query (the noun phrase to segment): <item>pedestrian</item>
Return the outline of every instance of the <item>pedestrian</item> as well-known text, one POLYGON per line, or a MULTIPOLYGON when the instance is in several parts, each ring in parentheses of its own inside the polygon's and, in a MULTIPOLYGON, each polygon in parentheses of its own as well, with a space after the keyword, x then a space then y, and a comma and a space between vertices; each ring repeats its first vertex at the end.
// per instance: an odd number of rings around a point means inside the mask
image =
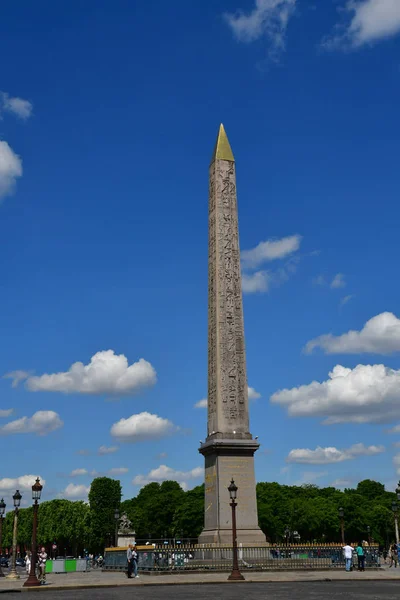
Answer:
POLYGON ((389 556, 390 562, 389 567, 390 569, 393 565, 394 563, 396 569, 397 567, 398 558, 397 547, 395 543, 393 543, 390 547, 389 552, 389 556))
POLYGON ((25 561, 25 565, 27 574, 29 574, 30 573, 31 561, 30 551, 27 551, 26 554, 25 561))
POLYGON ((348 544, 346 544, 343 548, 343 552, 345 560, 345 568, 346 572, 350 572, 352 569, 353 549, 353 547, 348 544))
POLYGON ((46 584, 46 568, 47 554, 44 547, 42 547, 40 552, 38 556, 39 575, 39 579, 42 586, 46 584))
POLYGON ((386 564, 388 553, 387 548, 386 550, 386 546, 383 550, 383 551, 382 555, 383 553, 384 563, 386 564))
POLYGON ((133 567, 134 577, 136 578, 140 577, 138 575, 138 554, 136 544, 135 544, 132 549, 132 555, 133 567))
POLYGON ((132 578, 133 564, 133 559, 132 544, 129 544, 127 551, 127 576, 128 578, 132 578))
POLYGON ((356 548, 357 557, 358 561, 358 571, 365 571, 365 557, 364 550, 362 542, 359 542, 356 548))

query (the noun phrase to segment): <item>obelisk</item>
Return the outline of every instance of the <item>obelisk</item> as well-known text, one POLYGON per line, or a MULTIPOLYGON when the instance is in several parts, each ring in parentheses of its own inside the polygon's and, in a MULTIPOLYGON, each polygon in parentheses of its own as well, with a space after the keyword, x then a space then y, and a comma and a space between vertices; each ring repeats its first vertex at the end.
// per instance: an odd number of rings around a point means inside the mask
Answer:
POLYGON ((221 124, 209 170, 209 235, 208 318, 208 436, 198 451, 205 457, 205 527, 199 538, 199 544, 232 544, 232 529, 230 501, 227 488, 232 477, 238 487, 237 512, 237 541, 244 544, 265 543, 265 537, 258 525, 254 463, 254 453, 260 447, 249 431, 248 391, 247 384, 241 280, 235 164, 233 154, 224 128, 221 124))

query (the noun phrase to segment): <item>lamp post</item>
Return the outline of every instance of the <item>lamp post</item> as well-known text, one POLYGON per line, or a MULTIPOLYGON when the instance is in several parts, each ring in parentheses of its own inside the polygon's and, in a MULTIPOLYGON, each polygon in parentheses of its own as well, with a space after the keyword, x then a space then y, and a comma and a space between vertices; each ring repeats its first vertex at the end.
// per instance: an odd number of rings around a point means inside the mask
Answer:
POLYGON ((37 535, 38 513, 38 503, 40 499, 43 487, 38 476, 32 488, 33 510, 33 529, 32 536, 31 559, 30 571, 28 579, 25 582, 23 586, 28 587, 40 586, 40 582, 37 578, 36 573, 37 551, 37 535))
POLYGON ((395 530, 396 544, 399 544, 399 538, 398 519, 398 505, 396 501, 393 501, 392 504, 392 509, 394 516, 395 530))
POLYGON ((233 552, 233 560, 232 571, 227 580, 244 580, 244 576, 240 573, 238 564, 237 543, 236 515, 236 509, 237 503, 235 502, 237 497, 237 492, 238 488, 235 484, 234 480, 232 479, 228 489, 231 501, 230 505, 232 510, 232 530, 233 552))
POLYGON ((367 526, 368 542, 369 546, 371 546, 371 529, 369 525, 367 526))
POLYGON ((17 574, 16 567, 17 538, 18 513, 18 512, 22 497, 18 489, 13 496, 14 508, 15 506, 14 515, 13 531, 12 552, 12 559, 10 573, 5 577, 8 579, 18 579, 21 577, 17 574))
POLYGON ((120 517, 120 513, 118 508, 116 508, 114 512, 115 526, 115 537, 114 546, 117 547, 118 547, 118 522, 120 517))
POLYGON ((344 510, 341 506, 338 510, 338 514, 340 519, 341 533, 341 537, 343 545, 345 544, 344 527, 344 510))
MULTIPOLYGON (((3 553, 2 541, 3 521, 6 505, 3 498, 2 498, 0 502, 0 558, 2 557, 3 553)), ((0 562, 0 577, 4 577, 1 566, 1 559, 0 562)))

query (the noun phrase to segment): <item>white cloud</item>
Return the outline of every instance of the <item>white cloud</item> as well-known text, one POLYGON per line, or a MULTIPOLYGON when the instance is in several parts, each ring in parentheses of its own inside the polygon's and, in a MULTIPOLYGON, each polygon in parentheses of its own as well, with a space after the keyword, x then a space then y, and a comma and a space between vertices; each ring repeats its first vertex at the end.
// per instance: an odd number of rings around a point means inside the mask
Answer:
POLYGON ((90 450, 86 449, 81 449, 77 451, 77 454, 82 456, 86 456, 90 455, 90 450))
POLYGON ((22 370, 15 370, 4 375, 3 377, 5 378, 12 379, 12 388, 16 388, 20 382, 26 379, 27 379, 30 374, 29 372, 22 370))
POLYGON ((63 491, 60 495, 61 496, 68 499, 83 499, 87 497, 90 490, 90 486, 86 486, 81 484, 76 484, 70 483, 63 491))
POLYGON ((253 9, 250 13, 246 14, 241 11, 234 13, 227 13, 224 15, 227 23, 231 28, 235 36, 239 41, 246 42, 251 42, 264 37, 267 39, 270 47, 269 53, 272 58, 276 58, 277 54, 285 48, 285 38, 288 22, 294 11, 297 0, 255 0, 255 5, 253 9))
POLYGON ((52 411, 38 411, 30 417, 24 417, 10 422, 0 428, 0 435, 20 434, 33 433, 42 436, 46 435, 62 427, 64 423, 56 412, 52 411))
POLYGON ((354 296, 355 295, 351 294, 343 297, 340 301, 340 306, 343 306, 347 304, 350 300, 354 298, 354 296))
POLYGON ((249 400, 255 400, 260 398, 261 396, 261 394, 251 387, 248 387, 248 396, 249 400))
POLYGON ((293 483, 293 485, 298 486, 314 484, 320 479, 324 477, 328 474, 326 471, 321 472, 321 471, 306 471, 301 474, 301 478, 293 483))
POLYGON ((302 237, 299 235, 294 235, 276 240, 268 240, 264 242, 260 242, 255 248, 242 251, 241 256, 242 267, 245 269, 254 269, 264 263, 279 259, 285 258, 291 254, 299 250, 302 237))
POLYGON ((91 394, 132 394, 138 392, 141 388, 152 386, 156 383, 156 373, 152 365, 142 358, 137 362, 129 366, 127 358, 122 354, 117 356, 112 349, 96 353, 91 359, 89 364, 85 365, 81 362, 74 363, 67 372, 63 372, 29 377, 26 382, 26 387, 31 391, 42 391, 91 394))
POLYGON ((345 11, 351 16, 350 22, 344 26, 336 26, 337 33, 324 41, 324 45, 329 48, 348 47, 358 48, 368 44, 389 38, 394 36, 400 32, 400 4, 398 0, 348 0, 345 7, 345 11))
POLYGON ((15 187, 16 179, 22 176, 22 163, 20 158, 15 154, 6 141, 0 141, 0 199, 12 193, 15 187))
POLYGON ((0 92, 0 116, 2 111, 11 113, 25 121, 27 119, 32 115, 33 106, 32 103, 28 101, 18 97, 12 97, 8 94, 4 92, 0 92))
POLYGON ((205 398, 200 400, 193 406, 196 408, 207 408, 208 404, 208 402, 207 398, 205 398))
POLYGON ((341 288, 346 286, 346 284, 344 276, 342 273, 337 273, 332 280, 329 286, 333 289, 341 288))
POLYGON ((311 353, 313 349, 319 347, 323 349, 326 354, 350 354, 369 353, 385 355, 400 351, 400 320, 392 313, 388 312, 384 312, 368 320, 361 331, 352 330, 340 336, 334 336, 331 334, 324 334, 308 342, 305 347, 305 353, 311 353))
MULTIPOLYGON (((256 389, 252 387, 248 387, 248 396, 249 400, 255 400, 260 398, 261 394, 255 390, 256 389)), ((207 398, 204 398, 195 403, 194 407, 197 408, 207 408, 208 403, 207 398)))
POLYGON ((114 453, 118 451, 118 447, 116 446, 110 446, 108 447, 103 445, 99 447, 98 452, 99 455, 105 455, 114 453))
POLYGON ((116 438, 121 442, 129 442, 134 443, 149 440, 159 439, 170 435, 179 429, 169 420, 147 412, 143 412, 133 415, 126 419, 123 418, 111 427, 111 435, 116 438))
POLYGON ((321 383, 316 381, 296 388, 280 390, 271 396, 271 402, 285 407, 289 415, 293 417, 326 417, 323 424, 329 424, 350 422, 359 423, 387 423, 400 420, 400 372, 382 365, 357 365, 354 369, 346 368, 338 364, 329 374, 329 379, 321 383))
POLYGON ((157 468, 152 470, 146 475, 137 475, 132 481, 133 485, 144 486, 151 482, 160 482, 168 480, 178 481, 184 489, 188 489, 188 481, 203 477, 204 473, 204 467, 197 467, 189 471, 179 471, 165 465, 161 465, 157 468))
POLYGON ((12 409, 0 409, 0 418, 4 418, 8 417, 12 415, 14 411, 14 409, 10 408, 12 409))
POLYGON ((398 454, 393 457, 393 463, 396 469, 396 474, 399 475, 400 475, 400 454, 398 454))
POLYGON ((248 294, 262 292, 267 292, 269 289, 270 280, 270 276, 268 272, 264 271, 259 271, 249 274, 242 272, 242 292, 248 294))
POLYGON ((112 476, 113 475, 120 475, 128 473, 129 469, 125 467, 115 467, 117 468, 112 468, 108 470, 108 475, 112 476))
POLYGON ((74 469, 70 474, 71 477, 79 476, 83 476, 88 474, 88 470, 84 468, 77 468, 79 469, 74 469))
POLYGON ((354 459, 360 456, 372 456, 384 452, 385 448, 382 446, 366 446, 362 443, 358 443, 347 449, 340 450, 334 447, 325 447, 325 448, 318 446, 315 450, 307 449, 294 449, 289 452, 286 461, 290 463, 305 464, 325 464, 336 463, 354 459))
POLYGON ((351 479, 339 478, 337 479, 335 479, 330 485, 331 487, 342 488, 347 488, 351 486, 353 482, 352 481, 351 479))
MULTIPOLYGON (((16 489, 23 490, 27 490, 31 491, 32 486, 35 482, 38 476, 38 475, 25 475, 15 478, 6 478, 0 479, 0 491, 6 491, 11 490, 15 491, 16 489)), ((46 484, 46 481, 39 475, 39 477, 43 486, 46 484)))
POLYGON ((388 430, 387 429, 387 433, 394 434, 400 433, 400 425, 397 425, 392 428, 388 430))

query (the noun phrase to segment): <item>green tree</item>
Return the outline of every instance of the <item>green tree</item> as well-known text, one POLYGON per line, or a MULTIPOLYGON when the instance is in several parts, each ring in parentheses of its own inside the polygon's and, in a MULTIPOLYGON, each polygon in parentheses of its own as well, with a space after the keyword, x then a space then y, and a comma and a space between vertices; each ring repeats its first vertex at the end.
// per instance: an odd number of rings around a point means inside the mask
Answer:
POLYGON ((100 477, 94 479, 91 485, 89 496, 89 512, 88 519, 90 531, 90 547, 95 551, 103 551, 105 546, 111 544, 114 536, 115 526, 114 512, 116 508, 120 509, 121 497, 121 486, 120 481, 105 477, 100 477))

